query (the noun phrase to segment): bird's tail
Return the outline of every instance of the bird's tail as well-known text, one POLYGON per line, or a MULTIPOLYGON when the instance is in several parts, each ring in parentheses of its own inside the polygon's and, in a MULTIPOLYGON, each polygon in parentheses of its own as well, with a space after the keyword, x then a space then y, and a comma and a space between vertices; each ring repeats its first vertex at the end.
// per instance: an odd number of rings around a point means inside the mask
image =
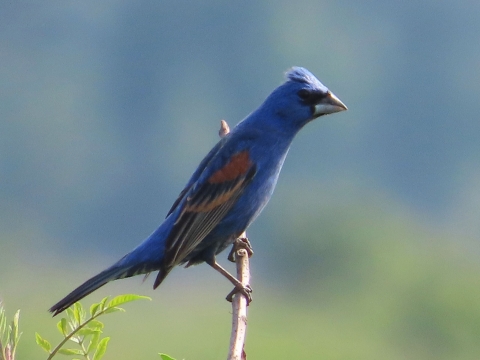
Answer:
POLYGON ((149 272, 150 271, 143 266, 128 266, 122 265, 120 261, 85 282, 74 290, 64 298, 50 308, 49 311, 55 316, 63 311, 75 303, 107 283, 111 281, 149 272))

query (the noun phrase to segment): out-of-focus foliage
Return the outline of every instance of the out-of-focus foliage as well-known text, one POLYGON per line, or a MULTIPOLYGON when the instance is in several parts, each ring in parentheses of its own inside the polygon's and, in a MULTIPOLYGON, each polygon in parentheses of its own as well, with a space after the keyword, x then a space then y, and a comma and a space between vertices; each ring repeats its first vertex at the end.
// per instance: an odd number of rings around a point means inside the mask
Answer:
MULTIPOLYGON (((0 2, 0 296, 9 308, 22 308, 24 336, 18 358, 39 358, 33 331, 50 336, 48 307, 82 281, 121 257, 157 227, 204 153, 216 142, 220 118, 232 125, 251 112, 278 83, 285 69, 295 64, 309 68, 346 103, 350 111, 310 123, 298 136, 286 162, 274 198, 249 232, 256 253, 252 261, 255 294, 250 311, 248 353, 251 358, 460 359, 478 359, 479 299, 480 135, 480 92, 479 1, 351 1, 326 2, 281 0, 273 2, 242 1, 124 1, 0 2)), ((110 319, 117 332, 108 346, 113 358, 154 358, 159 350, 185 359, 224 358, 228 340, 229 308, 222 298, 231 289, 205 266, 189 271, 175 270, 159 291, 151 292, 149 282, 142 287, 155 301, 138 308, 132 318, 110 319), (124 336, 140 342, 127 348, 124 336), (142 331, 126 334, 125 324, 142 331)), ((97 296, 139 291, 139 277, 107 285, 97 296)))

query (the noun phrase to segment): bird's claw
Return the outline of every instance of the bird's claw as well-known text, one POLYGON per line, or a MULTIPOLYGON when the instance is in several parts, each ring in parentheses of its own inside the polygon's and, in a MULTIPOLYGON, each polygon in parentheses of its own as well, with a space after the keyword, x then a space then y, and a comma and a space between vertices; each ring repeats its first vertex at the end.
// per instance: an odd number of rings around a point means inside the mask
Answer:
POLYGON ((237 250, 242 249, 246 250, 249 258, 253 256, 254 252, 250 242, 249 241, 247 237, 240 237, 235 240, 232 246, 232 248, 228 256, 228 260, 231 262, 235 262, 236 261, 235 256, 237 250))
POLYGON ((226 296, 226 300, 230 302, 234 301, 233 300, 234 295, 239 293, 245 296, 245 297, 247 301, 247 307, 253 299, 252 298, 252 293, 253 291, 250 285, 243 285, 236 287, 226 296))

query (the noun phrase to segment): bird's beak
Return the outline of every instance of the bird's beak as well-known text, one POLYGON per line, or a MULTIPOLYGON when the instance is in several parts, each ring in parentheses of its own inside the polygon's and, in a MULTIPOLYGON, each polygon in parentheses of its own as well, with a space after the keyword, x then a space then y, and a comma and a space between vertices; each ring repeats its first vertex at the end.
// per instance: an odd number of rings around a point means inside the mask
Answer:
POLYGON ((329 91, 326 97, 323 98, 319 104, 315 105, 314 113, 314 117, 318 117, 322 115, 325 115, 334 113, 347 110, 347 106, 341 102, 334 94, 329 91))

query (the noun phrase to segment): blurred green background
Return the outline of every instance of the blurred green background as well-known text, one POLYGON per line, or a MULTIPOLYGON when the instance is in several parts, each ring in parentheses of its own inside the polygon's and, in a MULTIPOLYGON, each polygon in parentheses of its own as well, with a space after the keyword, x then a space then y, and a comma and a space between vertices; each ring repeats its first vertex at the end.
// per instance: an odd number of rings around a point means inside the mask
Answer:
MULTIPOLYGON (((248 359, 480 359, 480 140, 480 22, 480 2, 472 0, 448 1, 237 1, 65 1, 35 2, 2 0, 0 6, 0 296, 10 316, 20 307, 23 333, 18 359, 46 358, 34 342, 35 330, 53 342, 60 337, 46 309, 76 286, 122 256, 157 227, 201 158, 216 142, 220 118, 234 125, 263 101, 270 91, 283 81, 283 72, 293 65, 306 66, 349 107, 349 111, 311 123, 299 134, 290 152, 271 203, 248 232, 256 253, 252 260, 254 300, 250 308, 247 347, 248 359)), ((149 279, 142 285, 141 277, 115 282, 86 298, 86 305, 105 296, 132 292, 154 297, 152 302, 127 305, 127 312, 106 318, 106 332, 112 335, 106 359, 158 359, 157 352, 165 352, 179 359, 224 359, 227 352, 231 308, 222 298, 232 289, 228 283, 205 265, 186 270, 176 269, 155 293, 149 279)))

